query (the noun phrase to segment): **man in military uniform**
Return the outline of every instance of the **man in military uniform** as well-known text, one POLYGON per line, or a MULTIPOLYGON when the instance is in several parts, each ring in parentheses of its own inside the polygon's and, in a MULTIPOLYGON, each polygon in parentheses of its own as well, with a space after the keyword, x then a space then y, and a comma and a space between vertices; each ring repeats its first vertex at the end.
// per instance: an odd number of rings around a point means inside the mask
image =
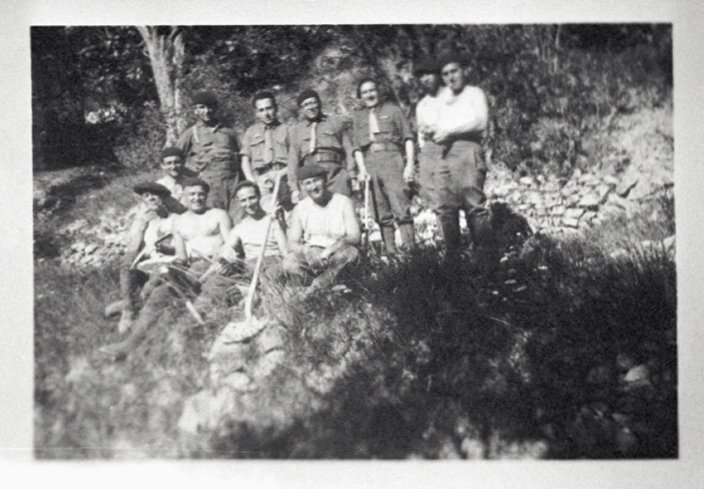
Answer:
POLYGON ((488 102, 485 94, 479 87, 467 85, 464 58, 457 53, 448 53, 440 59, 441 76, 447 88, 446 94, 441 97, 437 117, 437 122, 432 135, 432 142, 443 147, 442 155, 434 175, 435 193, 438 199, 436 209, 448 253, 452 255, 459 249, 461 242, 459 219, 459 209, 464 210, 472 241, 477 252, 487 258, 495 252, 495 241, 488 210, 484 206, 486 199, 483 189, 487 168, 483 154, 482 142, 486 135, 488 123, 488 102))
MULTIPOLYGON (((273 214, 275 210, 275 201, 273 192, 276 176, 282 173, 286 176, 287 170, 290 141, 288 125, 281 123, 278 119, 278 107, 274 95, 270 92, 260 92, 254 96, 253 103, 258 122, 249 127, 245 133, 242 143, 241 155, 242 159, 242 169, 247 180, 254 182, 258 185, 261 193, 260 205, 266 213, 273 214)), ((289 185, 284 177, 280 185, 278 200, 284 210, 290 211, 293 207, 289 185)))
POLYGON ((359 82, 356 95, 363 101, 365 107, 353 114, 353 136, 354 152, 359 172, 359 180, 371 178, 375 204, 375 219, 380 226, 387 253, 392 254, 396 253, 394 224, 398 225, 404 248, 409 249, 415 246, 413 222, 410 212, 410 191, 408 185, 413 179, 415 150, 414 145, 414 135, 409 121, 398 106, 382 101, 376 80, 366 78, 359 82))
POLYGON ((207 203, 209 207, 224 209, 228 212, 233 220, 238 221, 241 216, 241 212, 234 196, 234 189, 241 179, 241 171, 239 159, 240 145, 234 129, 225 126, 217 119, 218 100, 212 92, 198 92, 192 98, 192 104, 197 121, 182 134, 176 146, 181 149, 186 157, 186 163, 189 168, 197 173, 201 179, 208 183, 210 190, 207 203))
POLYGON ((327 184, 330 191, 347 196, 351 196, 351 180, 356 179, 356 166, 352 154, 352 146, 350 138, 344 128, 343 122, 340 118, 327 115, 322 112, 322 105, 318 93, 310 88, 300 93, 297 100, 305 118, 294 126, 291 132, 291 145, 289 159, 289 180, 292 184, 294 203, 301 199, 301 187, 297 177, 298 169, 305 164, 316 163, 327 169, 327 184))

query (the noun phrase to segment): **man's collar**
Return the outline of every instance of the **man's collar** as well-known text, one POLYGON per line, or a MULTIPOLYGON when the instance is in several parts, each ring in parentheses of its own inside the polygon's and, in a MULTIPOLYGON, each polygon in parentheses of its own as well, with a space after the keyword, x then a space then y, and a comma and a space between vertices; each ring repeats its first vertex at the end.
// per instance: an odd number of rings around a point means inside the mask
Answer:
POLYGON ((206 124, 203 121, 199 120, 196 123, 197 126, 204 127, 212 130, 213 131, 217 130, 220 126, 221 128, 221 124, 220 122, 216 120, 214 125, 210 126, 206 124))
POLYGON ((309 126, 316 122, 319 123, 323 121, 327 120, 328 116, 325 114, 321 113, 316 119, 310 120, 311 119, 306 119, 307 126, 309 126))
POLYGON ((282 124, 281 123, 278 119, 276 120, 270 124, 268 124, 261 122, 262 125, 265 130, 268 129, 275 129, 282 124))

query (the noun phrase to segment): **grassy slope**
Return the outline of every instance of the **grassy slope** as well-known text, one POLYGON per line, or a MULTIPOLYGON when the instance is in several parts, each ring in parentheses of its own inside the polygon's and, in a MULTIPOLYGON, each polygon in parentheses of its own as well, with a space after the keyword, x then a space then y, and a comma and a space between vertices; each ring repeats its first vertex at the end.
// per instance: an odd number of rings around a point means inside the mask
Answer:
MULTIPOLYGON (((232 419, 194 439, 183 439, 176 426, 185 398, 207 387, 207 365, 203 357, 219 328, 238 313, 228 310, 212 311, 205 326, 196 328, 182 305, 175 304, 131 359, 121 364, 104 363, 95 353, 98 347, 117 338, 115 324, 102 318, 102 307, 117 294, 117 268, 114 262, 102 269, 66 270, 49 258, 35 263, 36 453, 40 458, 201 457, 440 457, 671 457, 677 455, 676 282, 674 260, 662 252, 637 251, 627 259, 611 259, 609 253, 645 240, 657 241, 674 233, 673 202, 663 197, 630 218, 616 217, 597 229, 572 237, 534 237, 521 249, 508 250, 505 262, 491 274, 482 274, 470 260, 451 266, 442 263, 431 247, 406 262, 364 264, 347 278, 351 294, 316 297, 306 306, 282 309, 289 329, 284 368, 279 368, 259 395, 238 397, 242 422, 232 419), (648 382, 625 383, 624 372, 637 364, 649 368, 648 382), (321 371, 340 370, 322 391, 311 391, 301 379, 325 379, 321 371), (339 354, 353 344, 354 356, 339 354)), ((52 215, 38 222, 35 231, 40 239, 52 237, 52 230, 80 218, 94 221, 110 207, 127 208, 132 202, 128 189, 138 176, 106 176, 70 198, 52 215)), ((630 130, 624 151, 631 151, 649 138, 630 130)))

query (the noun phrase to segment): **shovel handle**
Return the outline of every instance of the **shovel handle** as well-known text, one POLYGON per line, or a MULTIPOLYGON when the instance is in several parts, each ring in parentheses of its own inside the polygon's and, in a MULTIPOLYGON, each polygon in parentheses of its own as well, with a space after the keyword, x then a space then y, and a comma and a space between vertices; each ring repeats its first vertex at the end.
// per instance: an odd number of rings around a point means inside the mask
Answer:
MULTIPOLYGON (((266 246, 273 221, 276 219, 274 215, 271 215, 267 226, 262 247, 257 260, 252 280, 248 292, 245 303, 245 317, 248 322, 252 315, 252 305, 254 296, 260 273, 261 268, 266 250, 266 246)), ((281 172, 276 175, 273 193, 274 197, 274 209, 278 201, 278 196, 281 180, 284 174, 281 172)))

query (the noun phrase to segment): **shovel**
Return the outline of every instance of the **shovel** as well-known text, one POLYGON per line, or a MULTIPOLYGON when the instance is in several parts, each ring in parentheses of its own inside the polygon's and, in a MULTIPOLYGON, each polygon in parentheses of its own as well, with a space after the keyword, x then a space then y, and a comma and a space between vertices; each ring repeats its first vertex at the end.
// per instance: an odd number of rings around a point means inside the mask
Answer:
POLYGON ((371 244, 370 240, 371 230, 369 224, 370 186, 370 182, 368 178, 364 182, 364 240, 363 245, 367 251, 371 249, 374 255, 376 251, 371 244))
MULTIPOLYGON (((266 322, 258 319, 252 315, 252 305, 266 249, 266 245, 272 224, 276 219, 273 214, 270 218, 264 237, 264 241, 256 263, 252 280, 245 301, 245 319, 241 322, 233 322, 228 324, 223 332, 225 338, 223 342, 226 344, 244 341, 254 336, 264 329, 266 322)), ((276 178, 273 194, 275 198, 274 206, 278 199, 278 193, 281 180, 282 174, 278 174, 276 178)))

